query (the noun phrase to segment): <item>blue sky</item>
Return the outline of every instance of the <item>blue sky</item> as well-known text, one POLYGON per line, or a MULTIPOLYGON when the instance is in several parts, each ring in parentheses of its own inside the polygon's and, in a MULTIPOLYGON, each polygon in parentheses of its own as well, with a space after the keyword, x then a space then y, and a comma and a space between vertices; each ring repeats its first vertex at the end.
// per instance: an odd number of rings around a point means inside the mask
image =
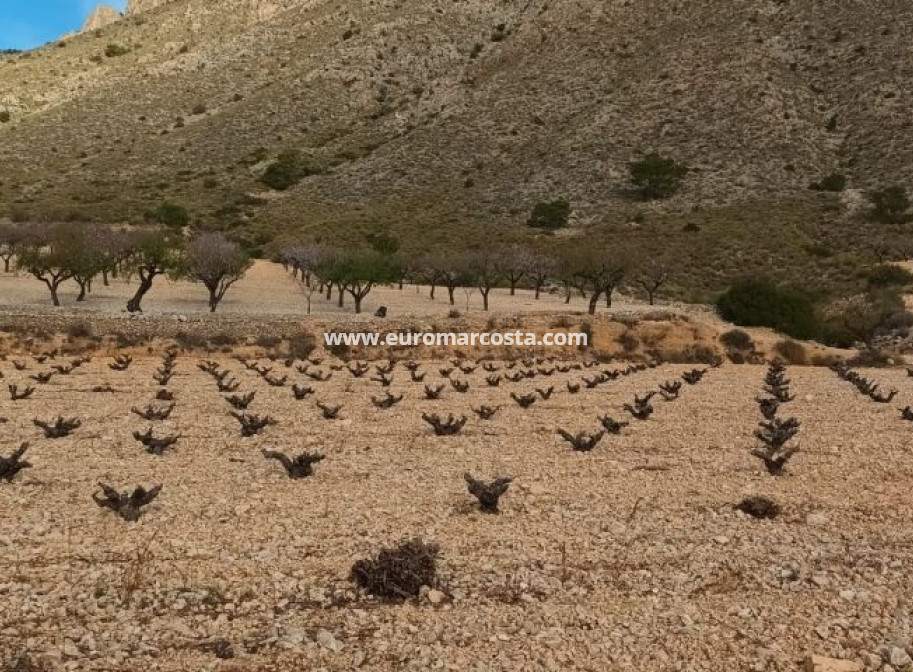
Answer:
POLYGON ((26 49, 38 46, 79 28, 96 5, 102 3, 123 11, 127 0, 0 0, 0 49, 26 49))

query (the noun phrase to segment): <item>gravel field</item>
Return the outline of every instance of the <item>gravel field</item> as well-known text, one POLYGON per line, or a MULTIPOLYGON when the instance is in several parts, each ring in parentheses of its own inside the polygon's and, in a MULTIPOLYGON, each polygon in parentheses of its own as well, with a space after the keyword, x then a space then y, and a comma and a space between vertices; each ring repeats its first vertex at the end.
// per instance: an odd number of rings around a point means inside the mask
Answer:
POLYGON ((465 395, 453 390, 438 370, 449 363, 422 361, 426 384, 446 384, 440 400, 430 401, 400 364, 390 387, 334 369, 332 357, 313 368, 333 373, 325 383, 265 359, 289 383, 277 388, 230 357, 217 362, 256 395, 250 409, 279 421, 246 439, 211 377, 197 368, 198 358, 181 354, 169 385, 177 405, 168 421, 147 422, 130 412, 151 402, 160 386, 151 378, 161 359, 137 358, 126 372, 113 371, 104 356, 40 386, 27 378, 55 362, 15 370, 12 357, 0 363, 5 383, 37 386, 31 399, 0 399, 0 456, 28 440, 31 467, 0 487, 0 653, 27 652, 53 670, 651 670, 798 670, 809 652, 855 662, 845 669, 900 670, 909 668, 911 573, 910 427, 896 409, 913 402, 913 383, 901 369, 865 372, 900 393, 889 405, 872 402, 826 368, 789 368, 795 398, 779 414, 800 419, 799 451, 782 477, 770 476, 751 454, 765 367, 724 365, 668 403, 654 398, 655 414, 643 423, 626 416, 622 404, 693 367, 664 364, 570 395, 565 383, 594 375, 598 367, 487 386, 483 368, 451 376, 471 383, 465 395), (354 561, 412 536, 439 543, 438 582, 404 604, 387 604, 358 591, 347 577, 354 561), (162 484, 162 492, 133 524, 92 503, 99 480, 121 489, 162 484), (462 479, 467 470, 477 478, 514 477, 497 516, 479 512, 462 479), (597 431, 600 413, 632 421, 618 436, 606 435, 591 453, 574 452, 555 429, 597 431), (259 450, 320 451, 326 455, 310 478, 292 480, 259 450), (749 494, 767 495, 783 507, 776 520, 756 520, 732 508, 749 494), (460 435, 437 437, 421 419, 422 411, 470 416, 460 435), (162 456, 149 455, 130 435, 153 425, 155 435, 179 434, 179 442, 162 456), (45 439, 32 419, 76 415, 83 424, 66 438, 45 439), (509 396, 553 386, 554 395, 523 410, 509 396), (405 400, 382 411, 370 401, 386 389, 405 400), (343 404, 340 420, 324 420, 314 402, 343 404), (482 422, 471 410, 482 404, 502 407, 492 420, 482 422), (312 385, 316 393, 299 402, 292 396, 291 383, 312 385))

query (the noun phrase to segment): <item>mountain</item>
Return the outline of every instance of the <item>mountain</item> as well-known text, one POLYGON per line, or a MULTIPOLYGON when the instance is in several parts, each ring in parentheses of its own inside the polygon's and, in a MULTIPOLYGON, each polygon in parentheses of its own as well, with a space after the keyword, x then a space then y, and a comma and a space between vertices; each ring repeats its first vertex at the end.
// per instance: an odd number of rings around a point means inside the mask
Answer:
POLYGON ((823 5, 819 0, 637 0, 350 0, 132 0, 123 20, 27 54, 5 56, 0 64, 0 108, 9 110, 10 122, 0 125, 0 211, 17 218, 64 217, 136 222, 164 200, 184 205, 199 224, 227 228, 259 245, 302 233, 353 241, 375 226, 388 226, 416 248, 457 242, 523 239, 531 234, 524 223, 535 202, 566 197, 573 207, 571 237, 635 244, 683 261, 697 287, 715 288, 736 273, 778 265, 824 284, 845 277, 862 240, 872 240, 880 231, 857 214, 863 190, 912 181, 913 145, 904 141, 913 119, 913 60, 909 55, 913 6, 902 0, 863 0, 823 5), (672 157, 690 168, 681 191, 669 200, 646 203, 632 195, 627 166, 648 150, 672 157), (269 163, 287 149, 299 152, 310 174, 286 191, 273 191, 259 181, 269 163), (808 185, 833 172, 846 175, 850 189, 839 195, 810 191, 808 185))
POLYGON ((92 32, 103 28, 113 23, 122 19, 122 14, 110 6, 104 5, 98 5, 90 14, 82 28, 82 32, 92 32))

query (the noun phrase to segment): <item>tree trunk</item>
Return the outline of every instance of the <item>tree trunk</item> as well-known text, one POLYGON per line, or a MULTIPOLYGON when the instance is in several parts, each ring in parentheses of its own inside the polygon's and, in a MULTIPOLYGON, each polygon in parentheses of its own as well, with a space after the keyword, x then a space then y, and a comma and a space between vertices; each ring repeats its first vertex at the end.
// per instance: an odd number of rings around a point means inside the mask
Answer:
POLYGON ((131 313, 142 312, 141 302, 146 293, 151 289, 154 276, 154 274, 147 275, 141 272, 140 273, 140 284, 135 294, 127 303, 127 311, 131 313))
POLYGON ((612 308, 612 296, 614 291, 614 287, 610 288, 607 288, 604 290, 606 294, 606 308, 612 308))
POLYGON ((331 300, 332 296, 332 283, 328 283, 326 287, 326 300, 331 300))
POLYGON ((4 272, 9 273, 10 271, 10 264, 11 258, 9 257, 4 257, 4 272))
POLYGON ((436 286, 435 282, 432 281, 430 287, 430 292, 429 296, 431 300, 434 300, 435 296, 435 292, 436 286))
POLYGON ((362 297, 357 294, 353 295, 354 305, 355 314, 361 314, 361 309, 362 297))
POLYGON ((601 292, 597 291, 594 291, 589 300, 588 309, 588 315, 595 315, 598 302, 601 292))
POLYGON ((88 282, 82 281, 77 278, 77 283, 80 287, 80 291, 76 299, 77 302, 81 302, 85 300, 87 291, 88 282))
POLYGON ((537 282, 535 286, 535 293, 534 297, 535 301, 540 299, 540 294, 542 286, 542 283, 537 282))
POLYGON ((448 291, 449 303, 451 305, 455 305, 455 300, 454 295, 456 286, 448 286, 447 291, 448 291))
POLYGON ((490 288, 485 289, 479 288, 480 294, 482 295, 483 303, 483 311, 489 311, 489 296, 490 288))
POLYGON ((338 289, 337 306, 341 308, 344 306, 344 290, 342 286, 338 284, 338 289))
POLYGON ((512 279, 510 281, 510 290, 509 295, 511 296, 515 296, 515 292, 517 281, 512 279))
POLYGON ((648 290, 648 302, 650 306, 654 306, 654 292, 648 290))

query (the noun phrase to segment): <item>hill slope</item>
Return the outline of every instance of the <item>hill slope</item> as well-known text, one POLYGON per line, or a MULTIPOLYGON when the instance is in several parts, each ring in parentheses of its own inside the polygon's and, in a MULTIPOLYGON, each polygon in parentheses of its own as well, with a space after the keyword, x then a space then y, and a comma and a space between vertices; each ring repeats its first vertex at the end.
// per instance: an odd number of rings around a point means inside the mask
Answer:
POLYGON ((605 240, 624 238, 702 260, 699 284, 711 287, 747 265, 816 268, 816 276, 840 276, 853 247, 847 232, 874 235, 832 196, 810 194, 808 184, 831 172, 845 173, 856 189, 908 182, 913 175, 913 147, 902 141, 913 117, 909 101, 913 61, 909 53, 913 7, 902 1, 837 2, 750 0, 741 3, 644 1, 448 0, 175 0, 130 8, 124 21, 0 62, 0 109, 9 109, 12 121, 0 125, 0 206, 16 217, 86 217, 132 222, 164 199, 185 204, 198 222, 237 230, 260 242, 302 231, 346 238, 381 223, 406 234, 415 245, 485 237, 511 239, 528 235, 522 224, 535 202, 564 196, 573 203, 575 233, 605 240), (662 151, 692 168, 683 191, 668 202, 643 205, 629 194, 627 164, 647 149, 662 151), (257 182, 269 160, 293 147, 322 171, 279 194, 257 182), (825 242, 832 248, 824 260, 801 252, 825 242), (687 236, 680 229, 690 221, 702 230, 687 236))

